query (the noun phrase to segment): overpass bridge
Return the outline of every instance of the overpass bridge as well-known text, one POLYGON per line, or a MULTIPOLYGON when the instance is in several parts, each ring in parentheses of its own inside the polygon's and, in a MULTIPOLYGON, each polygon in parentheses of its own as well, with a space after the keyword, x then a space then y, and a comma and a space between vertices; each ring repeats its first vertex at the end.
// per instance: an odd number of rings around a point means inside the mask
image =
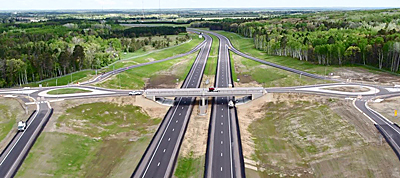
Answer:
POLYGON ((199 106, 200 108, 200 115, 204 115, 206 111, 207 105, 206 98, 212 97, 243 96, 242 98, 234 100, 236 104, 240 104, 245 103, 263 96, 267 91, 262 87, 256 87, 240 88, 234 87, 236 88, 216 88, 212 91, 208 88, 191 88, 169 89, 148 89, 143 91, 143 95, 147 98, 160 103, 169 105, 173 105, 175 101, 166 99, 164 98, 169 97, 200 97, 201 101, 199 106))

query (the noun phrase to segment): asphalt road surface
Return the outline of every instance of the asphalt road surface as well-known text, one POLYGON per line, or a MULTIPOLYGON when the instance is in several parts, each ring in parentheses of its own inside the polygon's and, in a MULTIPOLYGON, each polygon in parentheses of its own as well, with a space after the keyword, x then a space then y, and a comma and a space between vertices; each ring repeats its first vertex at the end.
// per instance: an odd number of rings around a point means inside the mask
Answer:
MULTIPOLYGON (((223 45, 227 45, 231 51, 241 56, 258 62, 268 65, 291 72, 299 74, 313 78, 320 79, 326 79, 333 80, 325 77, 315 74, 313 74, 295 69, 280 65, 270 62, 260 59, 254 57, 246 54, 238 50, 233 46, 228 38, 224 36, 214 32, 203 30, 198 30, 204 32, 209 33, 216 36, 220 39, 225 41, 227 42, 223 45)), ((195 30, 197 29, 188 29, 191 30, 195 30)))
MULTIPOLYGON (((181 143, 186 130, 189 119, 192 111, 195 98, 187 97, 182 98, 175 98, 177 104, 170 108, 156 133, 131 177, 159 177, 157 178, 166 177, 171 177, 173 172, 181 143)), ((182 88, 197 88, 200 86, 203 74, 212 43, 212 38, 204 34, 205 40, 204 46, 201 48, 196 60, 183 84, 182 88)))
POLYGON ((23 132, 19 132, 5 149, 2 153, 0 159, 1 160, 0 165, 0 177, 13 177, 22 163, 29 151, 32 146, 39 135, 42 129, 47 122, 46 120, 50 117, 50 110, 45 102, 39 104, 38 109, 34 115, 28 121, 26 130, 23 132))
MULTIPOLYGON (((235 108, 228 108, 228 102, 234 98, 230 97, 215 97, 213 101, 211 120, 208 142, 206 157, 205 177, 209 178, 214 177, 242 177, 244 173, 241 157, 241 147, 238 136, 239 129, 236 123, 237 118, 235 108)), ((217 88, 226 88, 233 85, 232 83, 229 51, 226 45, 228 41, 222 38, 218 38, 220 39, 219 53, 215 86, 217 88)))

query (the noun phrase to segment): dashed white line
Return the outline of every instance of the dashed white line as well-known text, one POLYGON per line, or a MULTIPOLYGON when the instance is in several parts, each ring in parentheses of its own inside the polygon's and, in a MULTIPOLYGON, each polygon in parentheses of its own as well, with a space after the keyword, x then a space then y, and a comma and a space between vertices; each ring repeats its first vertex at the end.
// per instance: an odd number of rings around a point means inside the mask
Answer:
POLYGON ((168 141, 170 141, 170 138, 168 138, 168 141))
POLYGON ((174 129, 173 127, 172 131, 176 130, 174 129))
POLYGON ((165 154, 166 150, 166 149, 164 149, 163 151, 165 154))
POLYGON ((159 167, 160 166, 160 162, 158 162, 157 166, 159 167))

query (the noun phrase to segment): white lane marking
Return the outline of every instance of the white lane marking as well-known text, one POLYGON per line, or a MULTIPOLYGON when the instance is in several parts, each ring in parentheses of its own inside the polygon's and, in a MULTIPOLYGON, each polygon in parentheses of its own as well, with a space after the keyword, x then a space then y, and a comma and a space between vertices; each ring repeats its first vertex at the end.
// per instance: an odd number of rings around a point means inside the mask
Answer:
POLYGON ((160 162, 158 162, 157 166, 159 167, 160 166, 160 162))
POLYGON ((221 156, 222 158, 223 154, 221 151, 221 156))
POLYGON ((172 131, 176 130, 174 129, 173 127, 172 131))
POLYGON ((224 115, 221 115, 222 118, 224 115))
POLYGON ((222 121, 221 124, 222 125, 223 125, 222 121))
POLYGON ((221 134, 223 134, 223 131, 221 131, 221 134))
POLYGON ((176 123, 178 123, 178 120, 176 120, 176 123))
POLYGON ((178 114, 181 115, 181 113, 178 114))
POLYGON ((221 167, 220 169, 222 173, 223 168, 221 167))
MULTIPOLYGON (((178 107, 176 107, 172 115, 171 114, 171 118, 168 123, 158 143, 155 150, 152 155, 150 160, 146 168, 142 177, 146 177, 145 176, 151 164, 153 159, 154 159, 155 154, 156 154, 161 143, 164 137, 166 132, 169 127, 169 126, 172 121, 172 119, 174 116, 178 107)), ((182 100, 182 99, 181 97, 178 103, 178 106, 182 100)), ((170 138, 167 140, 170 141, 170 138)), ((183 110, 183 107, 182 108, 183 110)))
POLYGON ((221 110, 223 111, 225 109, 222 108, 221 110))
MULTIPOLYGON (((22 137, 26 132, 24 132, 26 131, 22 132, 22 134, 18 139, 10 150, 6 155, 2 161, 1 161, 0 165, 4 164, 3 163, 12 151, 22 137)), ((40 107, 38 103, 37 105, 37 109, 35 114, 32 119, 32 121, 30 121, 29 125, 27 125, 25 130, 27 130, 31 124, 36 118, 40 110, 40 107)))
POLYGON ((223 141, 221 141, 221 146, 223 143, 223 141))
POLYGON ((182 111, 184 108, 185 107, 182 107, 182 111))
POLYGON ((166 150, 166 149, 164 149, 163 151, 165 154, 166 150))

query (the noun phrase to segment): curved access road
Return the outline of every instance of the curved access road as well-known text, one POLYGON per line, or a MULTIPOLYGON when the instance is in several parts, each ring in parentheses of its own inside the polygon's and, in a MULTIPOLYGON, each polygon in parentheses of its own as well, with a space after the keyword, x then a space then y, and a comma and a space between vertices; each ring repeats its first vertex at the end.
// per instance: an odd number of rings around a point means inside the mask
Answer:
MULTIPOLYGON (((313 78, 318 79, 327 79, 326 77, 323 76, 302 71, 288 67, 280 65, 270 62, 260 59, 254 57, 246 54, 238 50, 233 46, 228 38, 223 35, 211 31, 194 29, 190 29, 188 30, 195 31, 199 31, 209 33, 216 36, 220 39, 226 41, 225 45, 227 45, 229 49, 230 50, 237 54, 241 56, 258 62, 277 68, 291 72, 298 74, 299 74, 313 78)), ((329 79, 328 77, 329 81, 333 79, 329 79)))

